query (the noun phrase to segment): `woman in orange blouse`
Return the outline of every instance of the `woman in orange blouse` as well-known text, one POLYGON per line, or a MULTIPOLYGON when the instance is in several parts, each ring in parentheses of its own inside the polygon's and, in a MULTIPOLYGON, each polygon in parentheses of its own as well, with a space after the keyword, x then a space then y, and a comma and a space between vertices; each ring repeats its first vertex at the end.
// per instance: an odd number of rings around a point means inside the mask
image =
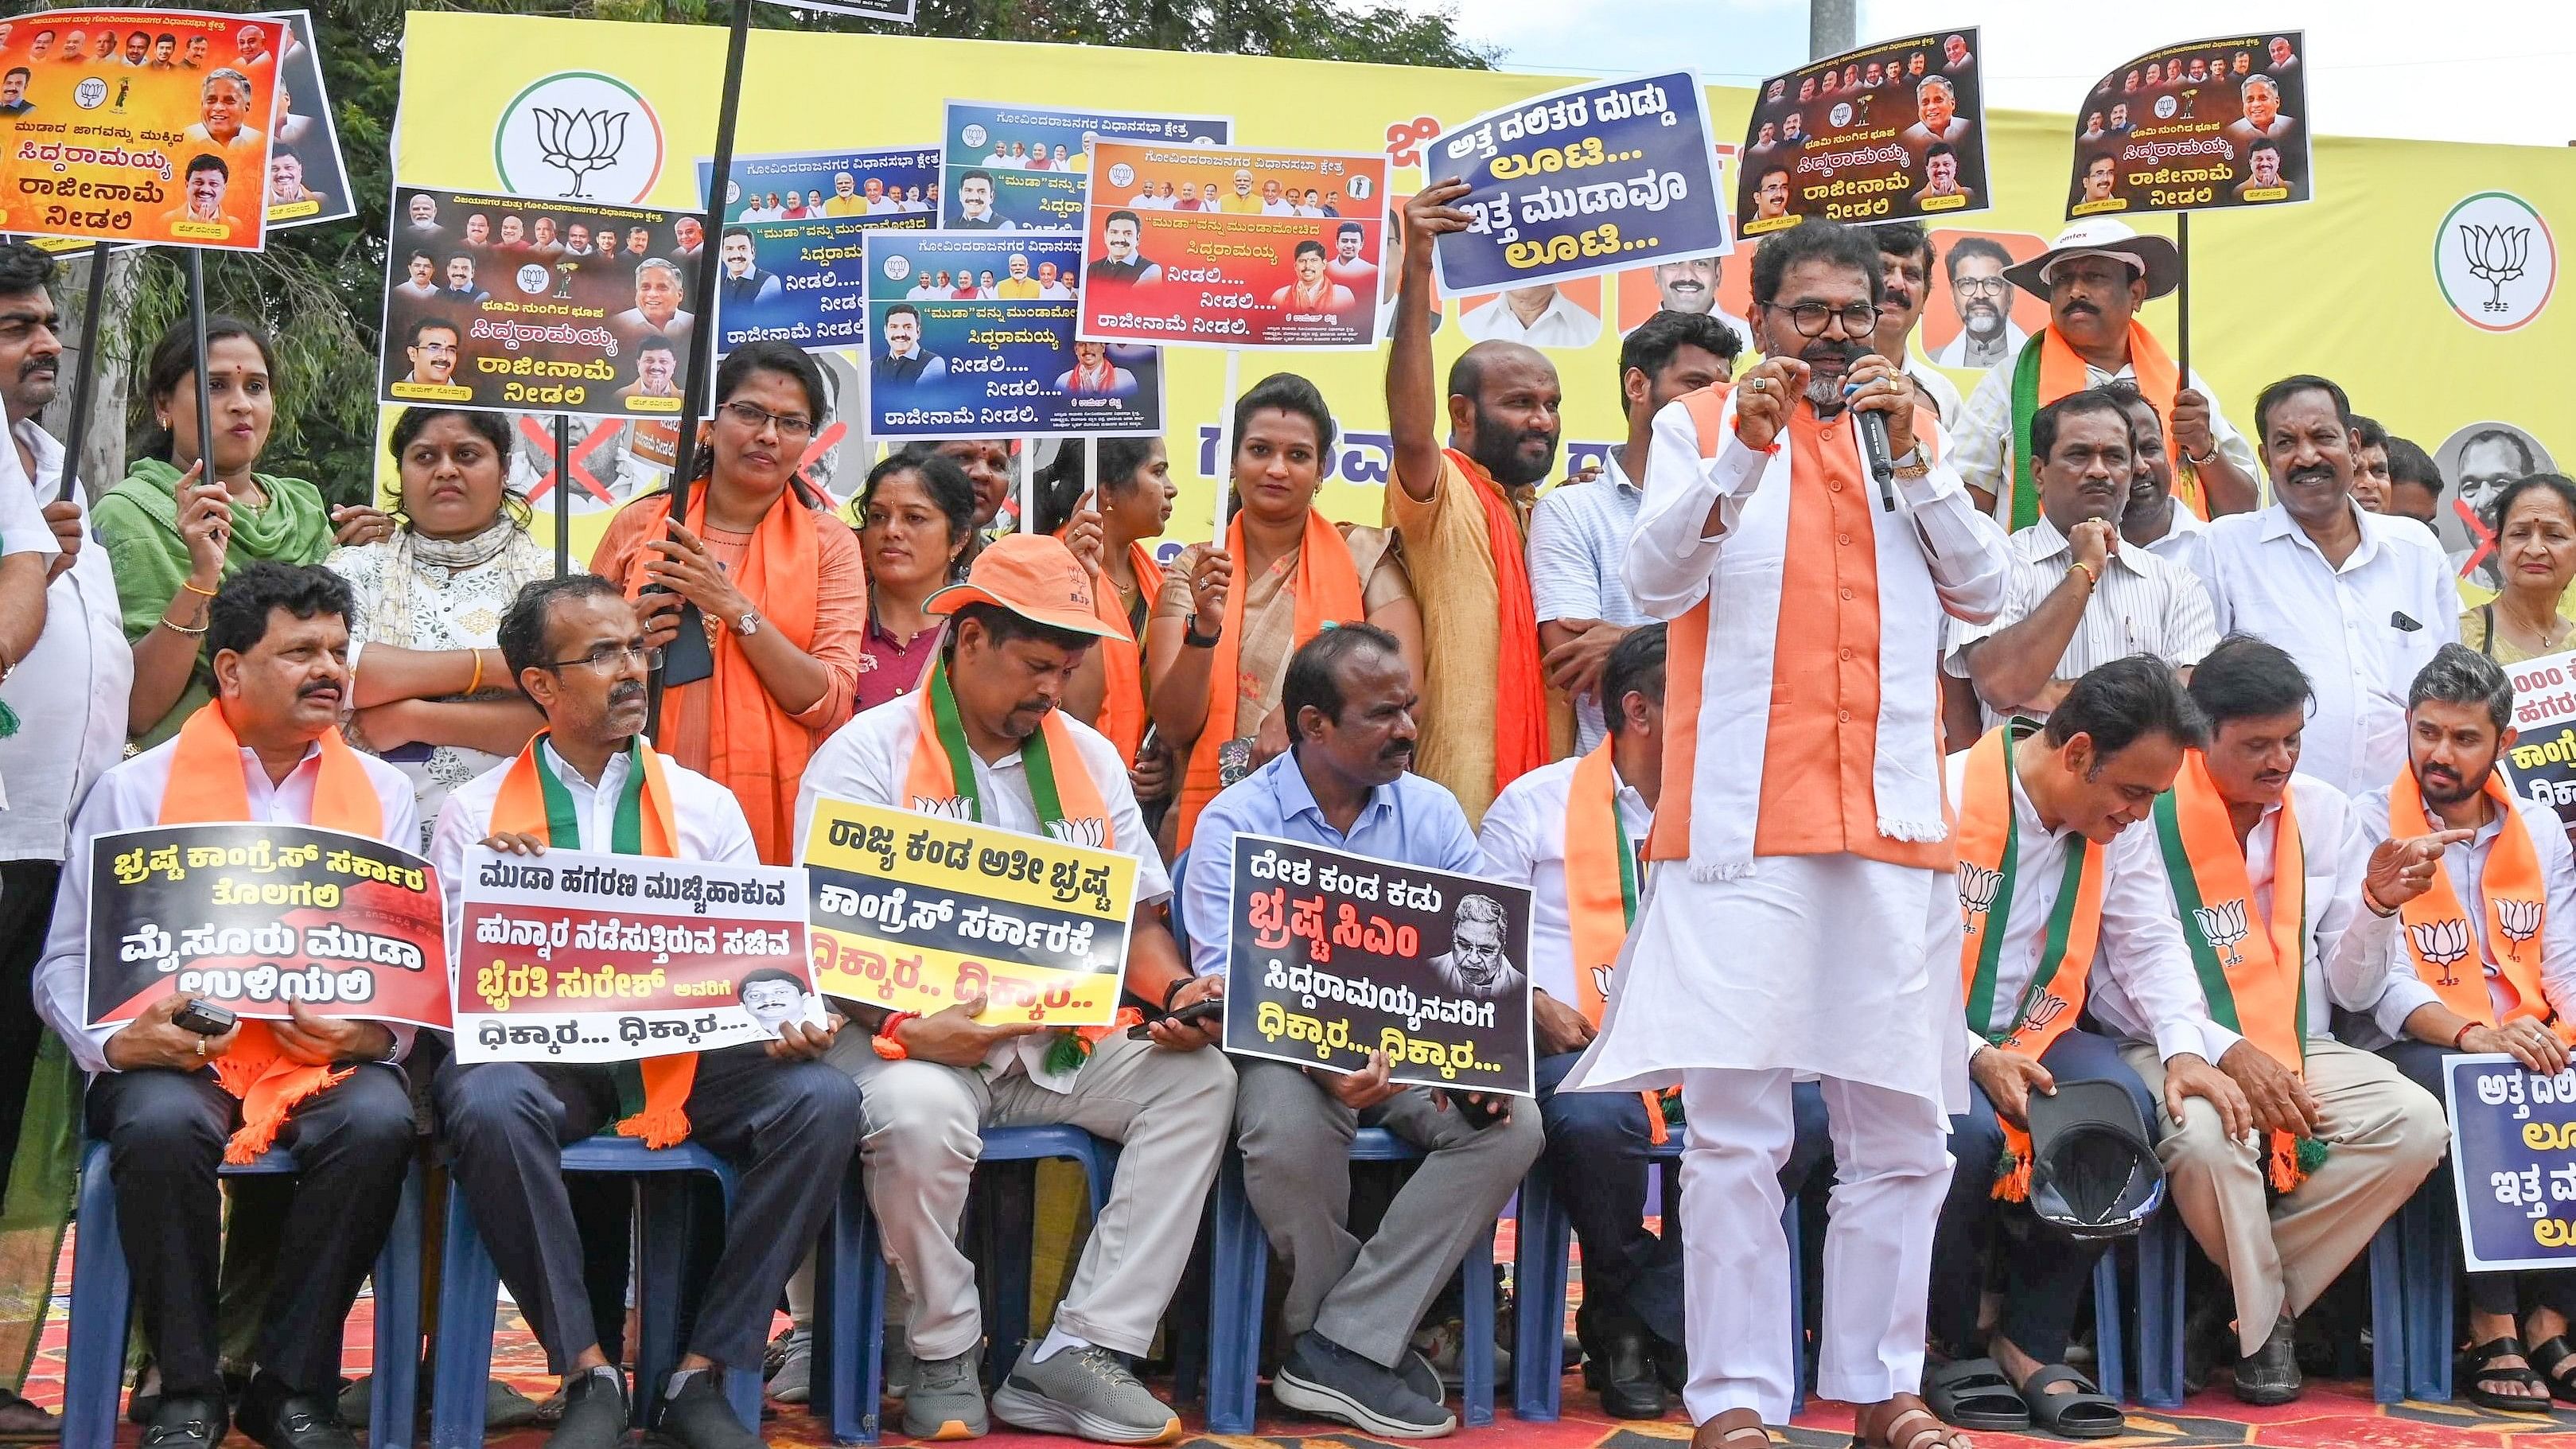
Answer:
POLYGON ((852 714, 866 619, 865 573, 858 539, 830 512, 831 500, 797 475, 800 461, 817 430, 829 421, 828 393, 819 366, 807 354, 785 343, 759 342, 729 355, 717 373, 713 419, 707 426, 685 520, 672 520, 667 492, 636 500, 614 518, 592 562, 593 571, 620 584, 632 598, 655 582, 672 591, 645 600, 650 643, 661 647, 677 636, 682 601, 697 605, 715 658, 712 678, 670 687, 663 698, 659 748, 730 788, 744 805, 763 862, 784 865, 793 859, 792 822, 799 779, 814 748, 852 714))

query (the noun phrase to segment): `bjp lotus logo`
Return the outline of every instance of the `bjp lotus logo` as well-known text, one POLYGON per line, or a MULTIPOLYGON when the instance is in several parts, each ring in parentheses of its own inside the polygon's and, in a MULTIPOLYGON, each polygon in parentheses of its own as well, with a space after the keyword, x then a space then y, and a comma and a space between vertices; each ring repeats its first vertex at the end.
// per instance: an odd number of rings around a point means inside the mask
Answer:
POLYGON ((1605 1001, 1609 999, 1612 974, 1612 968, 1608 966, 1595 966, 1590 969, 1597 994, 1605 1001))
POLYGON ((565 198, 587 198, 583 179, 613 164, 624 147, 629 113, 622 111, 594 111, 539 107, 532 110, 541 157, 547 165, 560 169, 571 177, 569 189, 562 193, 565 198))
POLYGON ((2442 971, 2443 975, 2437 984, 2447 986, 2460 984, 2451 967, 2465 958, 2469 950, 2468 922, 2463 918, 2455 917, 2444 920, 2408 924, 2407 929, 2411 945, 2420 958, 2442 971))
POLYGON ((1957 890, 1963 914, 1963 934, 1974 934, 1979 919, 1990 910, 2001 883, 2000 871, 1963 864, 1958 869, 1957 890))
POLYGON ((1105 819, 1094 818, 1064 819, 1046 824, 1047 832, 1056 839, 1066 843, 1093 848, 1104 848, 1107 844, 1105 819))
POLYGON ((505 191, 518 196, 625 203, 643 201, 657 183, 664 161, 664 136, 655 110, 633 86, 603 72, 577 71, 552 74, 525 88, 503 109, 494 136, 494 162, 505 191))
POLYGON ((2517 948, 2538 933, 2542 918, 2542 902, 2535 900, 2497 900, 2494 904, 2499 931, 2517 948))
POLYGON ((2447 212, 2434 237, 2433 276, 2443 296, 2459 319, 2485 332, 2503 332, 2526 326, 2544 310, 2554 290, 2556 254, 2549 224, 2530 201, 2508 192, 2485 191, 2464 198, 2447 212))
POLYGON ((2213 950, 2223 954, 2223 965, 2230 967, 2242 964, 2242 956, 2233 948, 2247 936, 2246 903, 2242 898, 2194 909, 2195 922, 2213 950))

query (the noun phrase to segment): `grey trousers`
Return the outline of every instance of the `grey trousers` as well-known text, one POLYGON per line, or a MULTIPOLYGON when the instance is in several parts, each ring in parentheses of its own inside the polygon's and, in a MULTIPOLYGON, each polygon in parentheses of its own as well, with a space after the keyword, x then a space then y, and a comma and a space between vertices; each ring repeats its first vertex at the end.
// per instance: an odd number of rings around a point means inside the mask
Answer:
POLYGON ((985 1127, 1067 1124, 1122 1145, 1114 1181, 1053 1322, 1091 1342, 1131 1356, 1145 1354, 1191 1252, 1234 1109, 1236 1077, 1225 1056, 1214 1050, 1172 1052, 1116 1032, 1101 1041, 1070 1092, 1050 1091, 1015 1068, 997 1075, 924 1061, 880 1059, 861 1032, 846 1031, 825 1059, 857 1080, 863 1096, 861 1149, 866 1189, 884 1252, 910 1297, 907 1342, 917 1360, 941 1360, 972 1350, 983 1335, 973 1265, 955 1241, 985 1127))
POLYGON ((1237 1061, 1236 1120, 1250 1202, 1290 1275, 1283 1317, 1291 1335, 1311 1330, 1388 1368, 1396 1365, 1418 1323, 1479 1234, 1492 1224, 1546 1144, 1538 1111, 1529 1100, 1513 1100, 1510 1118, 1479 1130, 1457 1111, 1443 1110, 1429 1090, 1411 1087, 1366 1113, 1346 1107, 1296 1065, 1248 1058, 1237 1061), (1361 1125, 1381 1126, 1430 1153, 1393 1200, 1376 1234, 1364 1244, 1349 1232, 1349 1147, 1361 1125))

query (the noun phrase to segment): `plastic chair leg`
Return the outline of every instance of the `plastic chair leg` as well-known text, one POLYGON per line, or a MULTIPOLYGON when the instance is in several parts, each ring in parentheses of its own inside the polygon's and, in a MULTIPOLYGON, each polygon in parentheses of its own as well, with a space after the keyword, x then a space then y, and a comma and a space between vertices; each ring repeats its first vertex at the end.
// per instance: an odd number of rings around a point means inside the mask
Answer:
POLYGON ((63 1443, 67 1449, 113 1449, 120 1403, 131 1297, 131 1275, 121 1247, 114 1189, 108 1166, 108 1146, 94 1143, 85 1155, 80 1180, 67 1353, 63 1443))
POLYGON ((1240 1154, 1228 1150, 1221 1163, 1214 1210, 1214 1235, 1211 1260, 1211 1306, 1206 1419, 1209 1433, 1243 1435, 1253 1432, 1262 1310, 1266 1286, 1267 1244, 1244 1191, 1240 1154))
MULTIPOLYGON (((2368 1247, 2370 1294, 2373 1329, 2373 1398, 2381 1404, 2403 1402, 2409 1395, 2414 1355, 2409 1353, 2414 1337, 2407 1307, 2408 1281, 2404 1268, 2403 1229, 2396 1219, 2383 1223, 2368 1247)), ((2448 1318, 2447 1281, 2442 1316, 2448 1318)), ((2447 1353, 2442 1355, 2444 1369, 2448 1367, 2447 1353)))
POLYGON ((882 1433, 879 1406, 882 1377, 884 1268, 856 1166, 845 1180, 818 1252, 814 1361, 819 1371, 814 1381, 813 1415, 824 1421, 835 1443, 874 1444, 882 1433))
POLYGON ((1494 1420, 1494 1354, 1497 1332, 1494 1279, 1494 1229, 1489 1225, 1467 1253, 1463 1283, 1462 1422, 1469 1427, 1490 1426, 1494 1420))
POLYGON ((1543 1165, 1534 1168, 1520 1187, 1515 1261, 1514 1412, 1523 1421, 1554 1422, 1562 1409, 1561 1336, 1568 1289, 1568 1256, 1571 1235, 1570 1222, 1557 1202, 1550 1173, 1543 1165))
POLYGON ((497 1314, 498 1275, 460 1188, 451 1188, 448 1198, 441 1261, 441 1305, 432 1384, 431 1449, 478 1449, 485 1437, 486 1383, 497 1314))
POLYGON ((2153 1216, 2144 1226, 2137 1243, 2137 1359, 2137 1400, 2142 1406, 2160 1409, 2178 1409, 2183 1402, 2184 1260, 2184 1230, 2175 1211, 2169 1207, 2153 1216))
POLYGON ((421 1339, 422 1278, 423 1170, 416 1160, 404 1178, 394 1222, 373 1270, 375 1331, 371 1383, 369 1443, 392 1449, 409 1449, 415 1437, 421 1339))
POLYGON ((2125 1325, 2119 1281, 2117 1244, 2100 1256, 2092 1277, 2095 1305, 2096 1351, 2096 1382, 2100 1392, 2116 1401, 2125 1399, 2126 1374, 2125 1325))

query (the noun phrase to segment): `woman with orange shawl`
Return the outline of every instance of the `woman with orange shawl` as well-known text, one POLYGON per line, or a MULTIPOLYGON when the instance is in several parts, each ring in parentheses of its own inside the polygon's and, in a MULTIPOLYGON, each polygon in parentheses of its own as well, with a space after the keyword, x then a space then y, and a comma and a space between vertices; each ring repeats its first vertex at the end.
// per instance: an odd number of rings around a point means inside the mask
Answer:
POLYGON ((797 475, 799 459, 830 411, 822 370, 807 354, 785 343, 761 342, 732 353, 717 371, 713 414, 684 520, 672 520, 667 492, 636 500, 612 520, 591 567, 635 597, 650 583, 670 589, 645 602, 650 643, 660 648, 677 636, 683 601, 698 606, 715 660, 712 678, 670 686, 663 699, 658 746, 680 762, 725 784, 742 802, 763 862, 784 866, 793 858, 792 824, 798 780, 815 747, 852 714, 868 603, 859 540, 830 511, 830 500, 797 475))
POLYGON ((1315 507, 1334 430, 1330 409, 1312 382, 1284 372, 1262 380, 1235 402, 1231 521, 1221 546, 1193 545, 1168 566, 1147 632, 1147 695, 1153 724, 1187 764, 1182 780, 1176 848, 1187 848, 1197 816, 1219 789, 1286 748, 1285 723, 1276 717, 1287 660, 1297 647, 1329 625, 1361 619, 1394 634, 1417 681, 1423 669, 1422 619, 1392 533, 1378 528, 1336 528, 1315 507))

